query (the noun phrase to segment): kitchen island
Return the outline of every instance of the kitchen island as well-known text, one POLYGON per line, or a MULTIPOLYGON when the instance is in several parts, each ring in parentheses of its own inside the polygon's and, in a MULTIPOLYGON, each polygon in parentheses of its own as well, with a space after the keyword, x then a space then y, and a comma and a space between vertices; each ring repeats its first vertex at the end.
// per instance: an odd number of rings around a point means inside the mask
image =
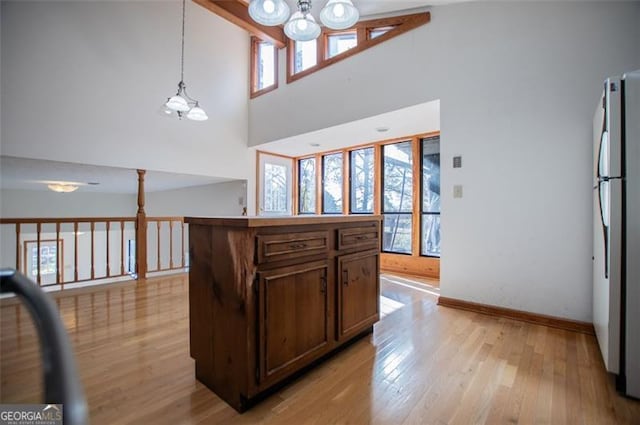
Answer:
POLYGON ((295 374, 352 340, 371 331, 379 318, 379 289, 380 215, 356 216, 310 216, 209 218, 187 217, 185 221, 189 226, 190 267, 189 272, 190 352, 195 361, 195 377, 240 412, 295 374))

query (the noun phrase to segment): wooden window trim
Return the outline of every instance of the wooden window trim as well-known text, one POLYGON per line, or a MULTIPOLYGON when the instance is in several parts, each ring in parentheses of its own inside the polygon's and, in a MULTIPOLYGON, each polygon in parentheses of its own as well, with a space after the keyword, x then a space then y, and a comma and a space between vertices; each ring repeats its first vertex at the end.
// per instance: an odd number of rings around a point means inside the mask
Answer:
POLYGON ((430 12, 423 12, 414 14, 387 18, 383 18, 359 22, 350 29, 342 31, 334 31, 323 28, 322 32, 318 40, 317 50, 318 56, 318 61, 316 65, 294 74, 294 63, 295 59, 294 48, 294 40, 289 40, 287 46, 287 83, 291 83, 300 79, 317 71, 361 52, 430 22, 430 12), (326 36, 333 33, 354 31, 355 30, 357 34, 357 46, 330 58, 326 58, 326 36), (368 30, 388 26, 395 27, 386 33, 374 39, 370 39, 368 30), (364 35, 361 40, 360 34, 364 35))
MULTIPOLYGON (((318 164, 316 163, 316 159, 314 155, 298 158, 293 160, 296 167, 294 180, 296 184, 294 201, 296 205, 296 210, 295 215, 316 215, 316 206, 318 201, 319 200, 315 199, 315 203, 313 211, 303 212, 300 209, 300 205, 301 201, 299 193, 300 193, 300 169, 301 171, 300 161, 314 159, 314 173, 316 173, 317 171, 318 164)), ((314 180, 317 176, 314 174, 314 180)))
POLYGON ((360 40, 361 40, 358 36, 359 32, 357 28, 352 28, 344 30, 326 30, 321 33, 323 49, 322 50, 322 55, 318 62, 325 61, 330 59, 329 54, 329 37, 337 35, 348 34, 355 34, 356 38, 356 46, 332 57, 336 57, 341 55, 347 51, 357 48, 360 40))
POLYGON ((345 202, 344 198, 345 194, 345 186, 345 151, 341 149, 342 150, 336 150, 332 152, 324 153, 321 156, 321 162, 320 179, 322 183, 321 194, 322 194, 321 203, 320 214, 325 215, 331 215, 340 214, 345 215, 345 202), (343 195, 341 211, 340 213, 328 212, 325 211, 325 190, 324 186, 325 182, 325 158, 331 155, 340 155, 342 163, 341 162, 342 182, 342 197, 343 195))
POLYGON ((292 176, 291 205, 292 215, 298 215, 298 213, 296 205, 298 201, 297 184, 298 173, 297 170, 297 162, 296 158, 286 155, 259 150, 256 149, 255 180, 255 216, 260 216, 260 196, 262 188, 261 185, 260 160, 263 155, 267 156, 280 157, 286 159, 291 160, 292 176))
MULTIPOLYGON (((267 152, 257 151, 255 152, 260 153, 288 158, 294 160, 294 181, 299 181, 299 172, 298 161, 304 159, 315 158, 316 162, 316 214, 320 215, 322 212, 322 202, 317 201, 321 199, 322 193, 322 172, 320 164, 322 164, 322 159, 325 155, 334 154, 342 152, 343 156, 343 174, 345 161, 349 161, 349 156, 351 151, 367 148, 374 148, 374 202, 373 200, 374 209, 373 214, 377 215, 381 214, 381 165, 382 161, 381 150, 382 145, 392 144, 405 141, 418 140, 425 138, 435 137, 440 135, 440 131, 434 131, 414 135, 387 139, 360 144, 340 149, 334 149, 292 157, 267 152)), ((343 195, 346 199, 350 196, 349 179, 346 173, 343 177, 343 195)), ((343 215, 352 215, 347 205, 346 210, 343 199, 343 215)), ((294 200, 294 205, 298 205, 299 200, 296 196, 294 200)), ((369 214, 367 213, 356 213, 356 215, 369 214)))
POLYGON ((250 62, 250 98, 252 99, 264 94, 272 91, 278 88, 278 81, 279 77, 278 66, 279 59, 278 58, 278 48, 272 43, 274 47, 274 84, 271 85, 262 89, 257 89, 258 77, 258 59, 259 49, 258 47, 260 43, 264 43, 265 41, 257 37, 253 36, 251 37, 250 62))
MULTIPOLYGON (((373 215, 382 215, 382 146, 411 140, 413 154, 421 155, 421 140, 441 135, 439 131, 430 132, 370 142, 339 149, 334 149, 290 158, 294 161, 294 173, 299 173, 298 161, 301 159, 316 158, 316 214, 320 215, 322 211, 322 202, 318 202, 322 195, 322 167, 317 165, 322 163, 322 157, 327 154, 343 153, 343 215, 365 215, 371 213, 352 213, 349 206, 350 198, 350 179, 349 168, 344 168, 349 160, 350 152, 365 148, 374 148, 374 156, 373 215)), ((413 186, 412 231, 412 254, 382 252, 380 258, 381 269, 398 273, 418 276, 440 278, 440 258, 424 256, 420 253, 421 233, 421 219, 422 215, 421 206, 421 161, 415 160, 413 164, 413 171, 419 184, 413 186)), ((298 205, 299 200, 297 196, 293 201, 293 205, 298 205)), ((292 180, 298 181, 297 174, 292 180)))
MULTIPOLYGON (((432 215, 440 217, 442 212, 425 212, 423 209, 424 185, 423 177, 422 172, 424 161, 423 141, 437 137, 440 139, 439 135, 435 136, 427 137, 422 137, 418 138, 420 161, 419 171, 420 173, 420 187, 419 200, 420 204, 419 211, 420 215, 419 220, 420 220, 418 230, 419 228, 420 234, 418 249, 418 253, 420 257, 424 258, 428 258, 441 259, 437 256, 427 255, 422 253, 422 228, 423 220, 425 215, 432 215)), ((442 177, 442 171, 439 176, 442 177)), ((441 150, 439 153, 441 154, 441 150)))
POLYGON ((387 26, 371 27, 366 28, 364 36, 367 39, 371 39, 371 33, 374 31, 386 28, 388 28, 387 32, 392 31, 397 26, 393 25, 385 25, 387 26))

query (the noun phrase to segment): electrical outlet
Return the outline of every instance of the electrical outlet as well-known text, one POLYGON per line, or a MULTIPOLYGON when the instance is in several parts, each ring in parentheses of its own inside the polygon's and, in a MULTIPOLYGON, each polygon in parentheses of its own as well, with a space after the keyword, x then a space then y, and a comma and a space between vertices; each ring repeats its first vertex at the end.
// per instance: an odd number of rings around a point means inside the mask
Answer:
POLYGON ((461 185, 454 185, 453 188, 453 197, 456 198, 462 198, 463 196, 463 186, 461 185))

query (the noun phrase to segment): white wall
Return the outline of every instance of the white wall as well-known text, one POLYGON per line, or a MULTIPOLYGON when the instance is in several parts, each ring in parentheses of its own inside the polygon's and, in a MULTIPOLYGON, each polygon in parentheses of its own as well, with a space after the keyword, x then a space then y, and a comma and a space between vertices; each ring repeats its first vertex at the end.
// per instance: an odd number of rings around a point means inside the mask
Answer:
POLYGON ((585 321, 591 321, 591 219, 591 121, 604 77, 640 67, 640 2, 509 2, 473 2, 432 8, 431 23, 288 85, 281 82, 279 89, 250 101, 250 145, 256 145, 436 99, 441 101, 442 179, 442 232, 441 291, 444 296, 585 321), (452 185, 464 184, 464 199, 452 199, 452 185), (463 168, 453 170, 450 163, 454 155, 463 155, 463 168))
POLYGON ((1 154, 11 156, 232 178, 246 178, 248 171, 247 142, 249 38, 246 32, 192 2, 187 3, 185 54, 185 79, 190 95, 198 99, 211 118, 205 122, 178 121, 161 116, 159 110, 167 97, 175 93, 180 76, 181 1, 101 2, 3 2, 1 6, 2 69, 1 78, 2 97, 1 154))
POLYGON ((148 216, 234 216, 241 215, 247 200, 247 183, 243 180, 185 188, 176 190, 152 192, 145 195, 145 210, 148 216))
POLYGON ((134 217, 137 210, 137 195, 127 194, 117 194, 86 192, 58 193, 47 191, 13 190, 5 189, 0 191, 0 216, 4 218, 67 217, 134 217))

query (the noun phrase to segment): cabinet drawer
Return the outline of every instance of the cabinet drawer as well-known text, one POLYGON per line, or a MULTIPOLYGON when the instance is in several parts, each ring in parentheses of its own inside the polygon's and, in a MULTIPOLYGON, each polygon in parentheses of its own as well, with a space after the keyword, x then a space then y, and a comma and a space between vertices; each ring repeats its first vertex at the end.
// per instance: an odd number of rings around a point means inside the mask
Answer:
POLYGON ((329 248, 328 235, 328 231, 320 231, 316 232, 307 232, 267 235, 257 235, 258 251, 258 262, 263 263, 291 259, 308 256, 327 253, 329 248))
POLYGON ((379 247, 379 225, 371 225, 364 227, 358 227, 339 229, 338 232, 338 250, 339 250, 357 247, 362 248, 375 248, 379 247))

